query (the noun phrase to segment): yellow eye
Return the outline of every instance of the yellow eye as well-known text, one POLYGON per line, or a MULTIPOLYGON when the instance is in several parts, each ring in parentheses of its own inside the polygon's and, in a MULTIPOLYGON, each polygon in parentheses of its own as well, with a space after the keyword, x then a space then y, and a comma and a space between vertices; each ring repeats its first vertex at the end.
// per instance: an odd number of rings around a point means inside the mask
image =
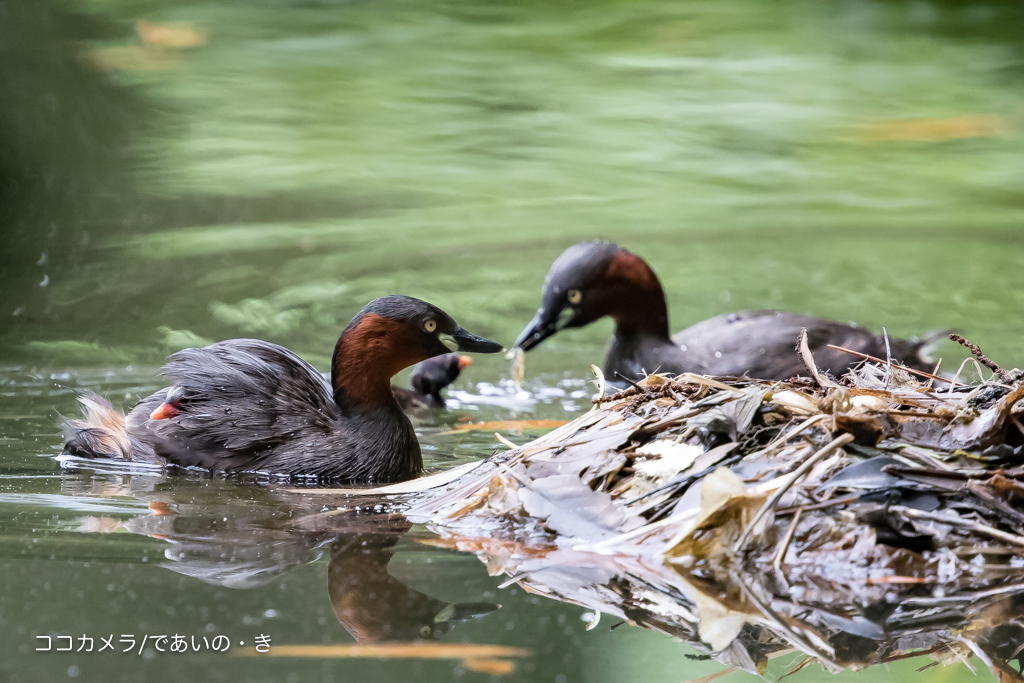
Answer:
POLYGON ((432 319, 425 322, 423 326, 424 330, 429 333, 433 333, 437 328, 437 324, 435 320, 432 319))
POLYGON ((567 298, 570 304, 574 305, 579 303, 582 299, 582 292, 577 289, 570 289, 567 293, 567 298))

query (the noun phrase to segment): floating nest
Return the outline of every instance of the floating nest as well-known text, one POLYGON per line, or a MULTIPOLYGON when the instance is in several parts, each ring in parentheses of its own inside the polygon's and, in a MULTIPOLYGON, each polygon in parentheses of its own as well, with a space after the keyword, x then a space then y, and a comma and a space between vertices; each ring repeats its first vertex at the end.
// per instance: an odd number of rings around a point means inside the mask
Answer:
POLYGON ((1015 412, 1024 410, 1022 373, 1001 371, 980 386, 914 375, 894 364, 866 362, 840 382, 818 372, 805 352, 810 377, 768 382, 737 378, 652 375, 624 391, 595 401, 594 410, 530 443, 499 454, 455 480, 414 495, 407 515, 438 533, 437 545, 476 553, 492 573, 533 592, 581 605, 601 614, 669 633, 726 665, 762 675, 770 658, 796 650, 807 655, 794 668, 816 662, 832 672, 925 655, 944 665, 977 657, 1005 680, 1018 680, 1024 635, 1024 429, 1015 412))

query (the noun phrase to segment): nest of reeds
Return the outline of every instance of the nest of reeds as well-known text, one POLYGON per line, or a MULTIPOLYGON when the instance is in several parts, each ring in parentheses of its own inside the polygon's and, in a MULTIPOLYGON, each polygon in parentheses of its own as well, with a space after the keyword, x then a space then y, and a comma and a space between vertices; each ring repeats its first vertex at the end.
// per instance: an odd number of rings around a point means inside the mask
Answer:
POLYGON ((524 588, 676 636, 727 665, 762 674, 770 657, 796 649, 807 656, 797 667, 816 661, 832 671, 928 654, 938 663, 965 661, 975 654, 1002 677, 1020 681, 1017 659, 1024 644, 1024 429, 1015 412, 1024 409, 1022 373, 1001 371, 979 386, 916 376, 894 364, 867 362, 840 382, 819 373, 807 351, 810 378, 768 382, 745 379, 653 375, 622 392, 595 402, 594 410, 530 443, 499 454, 454 482, 414 497, 409 516, 438 532, 439 544, 477 553, 493 575, 504 574, 524 588))

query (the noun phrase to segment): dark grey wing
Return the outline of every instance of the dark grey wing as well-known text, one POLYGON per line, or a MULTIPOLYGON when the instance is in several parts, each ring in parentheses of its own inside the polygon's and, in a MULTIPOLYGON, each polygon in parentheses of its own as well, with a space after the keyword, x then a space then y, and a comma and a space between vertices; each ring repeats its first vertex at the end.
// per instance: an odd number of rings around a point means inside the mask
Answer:
MULTIPOLYGON (((678 332, 672 340, 694 364, 705 368, 709 374, 747 376, 768 379, 784 379, 807 372, 796 349, 800 331, 808 329, 808 342, 818 367, 836 376, 841 376, 861 360, 853 356, 827 348, 827 344, 834 344, 879 357, 885 358, 885 343, 881 337, 861 328, 833 321, 781 311, 764 310, 726 314, 709 319, 678 332)), ((919 369, 925 362, 919 355, 921 343, 890 339, 893 358, 919 369)))
POLYGON ((933 365, 924 352, 927 341, 914 341, 895 338, 889 335, 889 347, 887 352, 885 338, 859 327, 828 321, 819 321, 818 327, 808 327, 809 340, 815 361, 819 368, 825 368, 837 378, 861 362, 861 359, 843 352, 827 348, 826 344, 831 344, 873 356, 884 360, 890 352, 893 360, 914 369, 926 371, 931 371, 933 365))
POLYGON ((171 356, 163 371, 184 394, 182 415, 171 420, 150 421, 147 416, 162 402, 164 392, 158 392, 139 403, 128 417, 129 429, 161 455, 178 464, 230 469, 298 436, 326 435, 334 429, 339 415, 330 387, 317 370, 283 347, 259 340, 237 339, 217 343, 203 348, 183 350, 171 356))
POLYGON ((698 323, 675 334, 671 340, 694 365, 704 368, 708 374, 740 376, 745 375, 761 378, 783 378, 798 374, 804 366, 795 350, 799 332, 804 326, 805 317, 774 311, 756 311, 720 315, 698 323))

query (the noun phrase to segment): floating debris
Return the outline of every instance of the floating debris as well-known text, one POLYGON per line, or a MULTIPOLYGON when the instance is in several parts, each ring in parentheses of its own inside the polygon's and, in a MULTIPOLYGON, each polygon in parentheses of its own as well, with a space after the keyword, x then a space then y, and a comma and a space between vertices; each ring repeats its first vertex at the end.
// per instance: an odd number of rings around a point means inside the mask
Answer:
POLYGON ((516 347, 507 352, 506 359, 510 360, 510 376, 517 391, 522 391, 522 383, 525 376, 525 352, 521 347, 516 347))
POLYGON ((944 665, 977 657, 1004 680, 1023 680, 1011 664, 1024 648, 1024 491, 1023 372, 997 369, 993 379, 975 387, 933 376, 917 377, 895 363, 867 361, 839 381, 817 370, 809 353, 804 355, 811 377, 769 382, 741 378, 653 375, 615 395, 594 399, 595 409, 530 443, 502 453, 458 477, 412 495, 407 517, 430 527, 439 537, 430 544, 476 553, 492 575, 503 575, 525 589, 679 637, 727 666, 762 675, 771 657, 795 648, 807 656, 796 668, 816 662, 831 672, 924 655, 944 665))
POLYGON ((461 424, 454 426, 449 430, 437 433, 440 436, 463 433, 468 431, 485 430, 483 431, 504 430, 516 433, 520 433, 526 430, 550 429, 567 424, 567 420, 534 419, 536 420, 509 420, 489 421, 461 424))
POLYGON ((387 659, 422 659, 426 660, 447 659, 461 660, 461 664, 469 670, 494 675, 508 675, 514 671, 514 660, 532 656, 532 651, 522 648, 483 644, 456 643, 413 642, 405 643, 338 645, 276 645, 265 654, 257 653, 254 648, 244 648, 235 653, 239 656, 309 658, 321 659, 356 658, 387 659))

